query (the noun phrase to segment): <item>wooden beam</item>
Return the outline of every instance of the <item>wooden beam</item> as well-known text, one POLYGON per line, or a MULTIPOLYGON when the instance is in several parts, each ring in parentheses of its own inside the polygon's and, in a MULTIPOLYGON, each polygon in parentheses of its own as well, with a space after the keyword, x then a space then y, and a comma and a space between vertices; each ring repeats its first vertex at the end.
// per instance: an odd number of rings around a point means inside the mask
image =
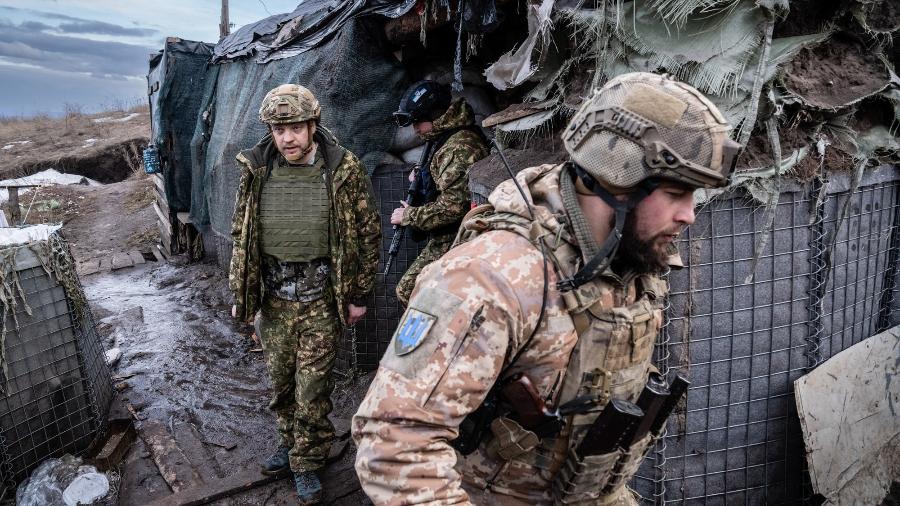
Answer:
POLYGON ((10 210, 11 226, 17 226, 21 224, 21 215, 18 194, 18 187, 7 187, 9 200, 8 198, 10 210))
POLYGON ((201 476, 190 466, 190 461, 177 445, 174 439, 168 432, 164 424, 157 421, 149 420, 142 423, 139 432, 141 437, 147 446, 163 478, 172 490, 176 493, 183 490, 187 490, 203 482, 201 476))
POLYGON ((257 469, 249 469, 237 474, 187 490, 182 491, 150 503, 150 506, 193 506, 207 504, 213 501, 280 480, 291 476, 291 472, 286 472, 279 476, 270 476, 264 475, 257 469))

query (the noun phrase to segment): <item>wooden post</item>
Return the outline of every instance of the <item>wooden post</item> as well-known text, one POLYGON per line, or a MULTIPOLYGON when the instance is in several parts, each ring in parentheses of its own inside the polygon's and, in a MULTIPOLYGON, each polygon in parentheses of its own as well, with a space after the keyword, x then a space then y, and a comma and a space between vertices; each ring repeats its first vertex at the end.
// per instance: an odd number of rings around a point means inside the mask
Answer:
POLYGON ((17 226, 21 224, 21 217, 18 194, 18 187, 12 186, 7 188, 9 197, 10 214, 11 222, 10 226, 17 226))
POLYGON ((228 0, 222 0, 221 16, 220 27, 220 39, 228 36, 230 32, 230 27, 228 5, 228 0))

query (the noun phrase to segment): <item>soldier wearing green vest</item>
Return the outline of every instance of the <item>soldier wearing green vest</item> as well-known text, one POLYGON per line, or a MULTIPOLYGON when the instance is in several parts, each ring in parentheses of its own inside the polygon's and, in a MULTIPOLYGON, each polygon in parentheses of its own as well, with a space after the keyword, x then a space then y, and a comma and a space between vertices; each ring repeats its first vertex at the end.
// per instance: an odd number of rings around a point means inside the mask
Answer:
POLYGON ((260 120, 269 126, 269 131, 255 146, 236 155, 241 172, 231 231, 234 245, 228 283, 235 298, 233 316, 244 321, 254 318, 264 351, 273 391, 270 407, 276 414, 281 445, 263 464, 263 474, 279 474, 291 469, 301 504, 313 504, 322 497, 322 486, 315 472, 324 466, 335 431, 327 416, 331 409, 332 373, 341 326, 354 324, 366 314, 365 300, 373 288, 381 238, 380 222, 368 174, 355 155, 340 145, 332 133, 319 124, 320 106, 311 92, 301 85, 285 84, 272 89, 263 100, 259 113, 260 120))

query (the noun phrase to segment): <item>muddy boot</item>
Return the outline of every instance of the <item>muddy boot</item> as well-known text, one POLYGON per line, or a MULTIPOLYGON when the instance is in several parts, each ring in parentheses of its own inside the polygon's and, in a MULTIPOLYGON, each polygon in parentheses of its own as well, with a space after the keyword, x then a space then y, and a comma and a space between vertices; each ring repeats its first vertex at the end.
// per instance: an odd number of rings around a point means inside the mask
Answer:
POLYGON ((262 473, 268 475, 276 475, 285 472, 289 469, 289 448, 285 446, 281 446, 262 464, 262 473))
POLYGON ((307 471, 299 473, 294 473, 294 481, 299 500, 300 506, 305 506, 317 504, 323 498, 323 491, 321 483, 315 472, 311 471, 307 471))

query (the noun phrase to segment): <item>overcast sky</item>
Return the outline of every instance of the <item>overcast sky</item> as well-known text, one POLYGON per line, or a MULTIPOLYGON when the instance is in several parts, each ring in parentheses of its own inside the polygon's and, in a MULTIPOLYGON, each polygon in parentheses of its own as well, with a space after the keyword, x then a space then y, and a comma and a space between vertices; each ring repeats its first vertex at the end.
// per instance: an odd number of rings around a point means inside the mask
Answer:
MULTIPOLYGON (((59 115, 69 107, 89 112, 146 102, 146 76, 149 56, 162 48, 165 38, 171 36, 214 43, 218 40, 221 0, 0 0, 0 116, 30 116, 43 113, 59 115)), ((292 11, 301 0, 230 0, 229 7, 232 30, 270 15, 292 11)))

